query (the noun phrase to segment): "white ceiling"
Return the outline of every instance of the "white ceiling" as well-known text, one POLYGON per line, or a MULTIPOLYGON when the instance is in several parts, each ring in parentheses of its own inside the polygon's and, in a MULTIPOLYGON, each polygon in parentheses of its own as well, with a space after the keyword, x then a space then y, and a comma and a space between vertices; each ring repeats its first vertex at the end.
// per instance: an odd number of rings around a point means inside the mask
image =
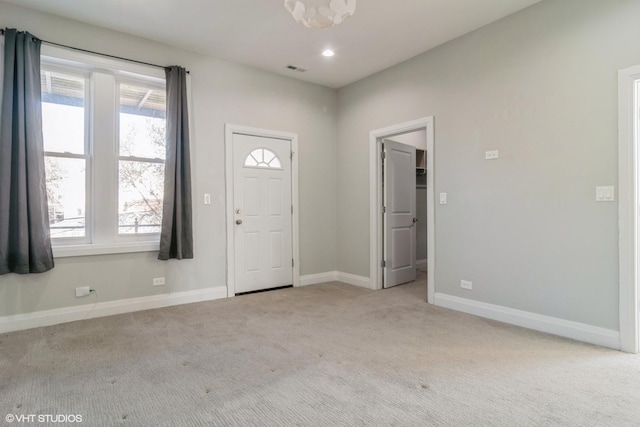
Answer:
POLYGON ((329 29, 313 30, 296 23, 283 6, 284 0, 81 0, 3 0, 11 3, 159 41, 174 46, 244 64, 333 88, 339 88, 393 65, 540 1, 536 0, 359 0, 355 14, 340 25, 329 29), (333 48, 337 53, 332 59, 320 55, 325 48, 333 48), (289 64, 309 70, 304 73, 286 70, 289 64))

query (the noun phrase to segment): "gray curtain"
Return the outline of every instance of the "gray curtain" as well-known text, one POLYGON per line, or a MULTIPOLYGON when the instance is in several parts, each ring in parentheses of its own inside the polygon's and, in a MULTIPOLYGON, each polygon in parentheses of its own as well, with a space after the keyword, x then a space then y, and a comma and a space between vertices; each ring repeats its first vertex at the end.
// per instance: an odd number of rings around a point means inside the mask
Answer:
POLYGON ((159 256, 160 260, 193 258, 192 208, 191 177, 186 82, 186 69, 177 66, 165 67, 166 79, 167 105, 167 131, 163 213, 159 256))
POLYGON ((12 272, 23 274, 46 272, 54 267, 49 230, 49 222, 45 176, 41 105, 40 54, 41 41, 26 32, 18 32, 14 29, 6 29, 5 34, 2 104, 0 124, 0 275, 12 272))

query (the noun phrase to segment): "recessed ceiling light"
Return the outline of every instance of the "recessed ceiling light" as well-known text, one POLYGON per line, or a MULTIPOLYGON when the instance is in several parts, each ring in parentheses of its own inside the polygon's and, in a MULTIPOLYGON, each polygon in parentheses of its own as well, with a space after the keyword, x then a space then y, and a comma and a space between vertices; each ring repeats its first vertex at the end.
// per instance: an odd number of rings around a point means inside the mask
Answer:
POLYGON ((334 51, 330 49, 327 49, 322 52, 322 55, 326 57, 330 57, 334 56, 335 52, 334 51))

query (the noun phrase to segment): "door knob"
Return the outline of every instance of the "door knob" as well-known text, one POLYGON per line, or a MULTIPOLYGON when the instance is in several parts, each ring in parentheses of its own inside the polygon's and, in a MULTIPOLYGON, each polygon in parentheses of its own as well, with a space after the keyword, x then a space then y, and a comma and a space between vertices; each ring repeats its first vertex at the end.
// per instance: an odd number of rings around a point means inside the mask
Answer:
POLYGON ((417 221, 418 223, 418 219, 414 217, 413 220, 414 225, 417 221))
POLYGON ((243 224, 241 223, 244 222, 240 219, 238 219, 235 221, 237 225, 243 224))

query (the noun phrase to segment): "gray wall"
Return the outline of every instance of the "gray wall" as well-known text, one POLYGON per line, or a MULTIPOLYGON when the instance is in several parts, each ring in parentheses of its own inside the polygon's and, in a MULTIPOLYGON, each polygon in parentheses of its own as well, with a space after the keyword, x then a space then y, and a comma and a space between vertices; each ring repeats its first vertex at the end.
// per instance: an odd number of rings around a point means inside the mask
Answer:
POLYGON ((640 0, 547 0, 371 77, 338 90, 338 206, 349 207, 338 211, 338 271, 369 276, 369 223, 360 219, 369 217, 368 131, 426 116, 435 115, 435 192, 448 192, 448 205, 436 205, 436 292, 618 330, 617 203, 595 203, 595 185, 617 185, 617 70, 640 63, 640 0), (500 160, 484 161, 484 150, 500 149, 500 160), (460 279, 473 281, 473 292, 460 289, 460 279))
POLYGON ((299 174, 301 275, 336 270, 336 134, 337 96, 334 90, 181 50, 147 40, 32 11, 0 2, 0 27, 12 27, 29 31, 43 39, 92 50, 159 64, 180 64, 192 72, 192 160, 193 164, 195 260, 161 262, 156 260, 157 253, 145 253, 56 259, 56 269, 45 274, 25 276, 11 275, 0 276, 0 316, 92 303, 90 298, 76 299, 72 291, 76 286, 89 285, 98 289, 99 302, 226 285, 226 260, 224 154, 224 123, 229 123, 299 133, 299 174), (167 286, 152 289, 152 277, 167 276, 167 286), (212 193, 212 205, 201 204, 205 192, 212 193))

